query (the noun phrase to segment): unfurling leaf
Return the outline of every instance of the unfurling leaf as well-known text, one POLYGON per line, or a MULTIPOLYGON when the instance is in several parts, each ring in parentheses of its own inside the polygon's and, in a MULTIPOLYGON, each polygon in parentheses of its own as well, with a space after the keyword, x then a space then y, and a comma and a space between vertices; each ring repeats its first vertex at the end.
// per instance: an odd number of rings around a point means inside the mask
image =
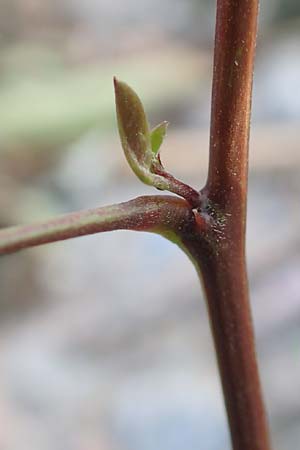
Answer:
POLYGON ((118 127, 123 149, 128 162, 134 172, 140 179, 148 184, 152 184, 148 178, 147 174, 150 170, 152 162, 153 154, 151 148, 151 144, 150 133, 148 123, 143 106, 139 98, 132 88, 125 83, 114 78, 116 105, 118 127))
POLYGON ((137 95, 132 88, 125 83, 114 78, 117 118, 119 132, 123 149, 128 162, 130 166, 139 179, 146 184, 151 185, 160 190, 167 190, 185 198, 194 206, 199 204, 199 193, 192 188, 186 185, 166 172, 160 160, 159 153, 160 147, 166 134, 168 122, 163 122, 157 126, 150 132, 148 123, 142 103, 137 95))
POLYGON ((158 154, 162 143, 166 135, 167 129, 169 122, 165 121, 164 121, 151 130, 151 144, 152 152, 156 155, 158 154))
POLYGON ((157 154, 160 145, 166 132, 167 121, 154 128, 154 140, 152 134, 149 130, 149 126, 143 106, 138 96, 130 86, 114 78, 118 127, 123 149, 128 162, 134 172, 140 180, 161 190, 170 190, 170 182, 164 175, 164 171, 157 154), (154 144, 154 151, 152 149, 154 144))

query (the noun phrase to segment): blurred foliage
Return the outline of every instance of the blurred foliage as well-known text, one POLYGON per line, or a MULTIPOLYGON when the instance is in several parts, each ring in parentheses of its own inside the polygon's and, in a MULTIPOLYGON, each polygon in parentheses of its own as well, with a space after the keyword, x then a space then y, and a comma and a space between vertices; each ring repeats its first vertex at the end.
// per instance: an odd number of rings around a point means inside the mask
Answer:
POLYGON ((300 16, 300 4, 299 0, 281 0, 278 5, 277 14, 277 19, 280 20, 288 19, 292 18, 292 19, 296 17, 296 16, 300 16))
POLYGON ((59 56, 53 52, 36 48, 23 46, 9 52, 3 52, 3 64, 5 68, 2 72, 0 88, 0 148, 2 152, 21 142, 25 141, 34 145, 49 146, 65 143, 74 139, 83 132, 92 127, 100 127, 103 131, 115 128, 115 118, 112 79, 113 74, 129 80, 139 91, 150 110, 155 106, 177 102, 183 97, 191 95, 196 88, 199 77, 198 62, 193 53, 178 51, 152 55, 146 54, 138 59, 121 59, 116 62, 97 63, 72 66, 63 63, 59 56), (180 70, 174 70, 179 59, 181 63, 180 70), (153 64, 159 65, 160 71, 153 70, 153 64))

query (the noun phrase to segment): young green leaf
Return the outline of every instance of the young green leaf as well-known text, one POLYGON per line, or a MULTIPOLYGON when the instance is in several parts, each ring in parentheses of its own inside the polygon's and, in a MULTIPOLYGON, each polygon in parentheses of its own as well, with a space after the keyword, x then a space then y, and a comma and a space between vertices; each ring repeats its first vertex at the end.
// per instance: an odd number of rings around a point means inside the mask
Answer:
POLYGON ((152 155, 150 133, 148 123, 143 106, 139 98, 132 88, 125 83, 114 78, 116 105, 118 127, 123 149, 128 162, 134 172, 140 179, 148 184, 151 184, 147 174, 150 170, 153 154, 152 155))
POLYGON ((167 129, 169 122, 165 121, 154 127, 151 131, 151 145, 152 151, 156 156, 159 152, 159 150, 164 139, 166 135, 167 129))
POLYGON ((151 185, 160 190, 167 190, 185 198, 193 206, 198 205, 199 201, 199 193, 192 188, 181 182, 165 171, 159 156, 159 150, 166 133, 168 122, 163 122, 156 127, 150 132, 148 123, 142 103, 138 96, 130 86, 114 78, 117 118, 119 132, 123 149, 128 162, 130 166, 139 179, 146 184, 151 185))

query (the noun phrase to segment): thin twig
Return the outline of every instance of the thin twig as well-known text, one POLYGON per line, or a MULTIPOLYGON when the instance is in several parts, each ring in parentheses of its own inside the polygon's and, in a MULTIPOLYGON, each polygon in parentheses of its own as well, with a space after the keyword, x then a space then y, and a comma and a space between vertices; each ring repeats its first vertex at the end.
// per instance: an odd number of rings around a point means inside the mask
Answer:
POLYGON ((23 225, 0 230, 0 255, 12 253, 22 249, 85 235, 122 229, 140 231, 146 231, 155 232, 163 234, 167 230, 176 233, 177 230, 181 230, 182 226, 193 222, 194 218, 191 208, 185 200, 172 196, 144 196, 120 204, 93 209, 67 214, 40 224, 27 225, 23 225))

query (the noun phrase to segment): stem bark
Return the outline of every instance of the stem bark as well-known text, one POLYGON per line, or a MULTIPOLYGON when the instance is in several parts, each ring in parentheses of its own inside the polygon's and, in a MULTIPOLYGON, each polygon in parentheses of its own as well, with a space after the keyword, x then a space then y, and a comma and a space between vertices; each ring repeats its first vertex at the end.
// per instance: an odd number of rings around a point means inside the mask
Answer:
POLYGON ((44 244, 96 233, 117 230, 123 230, 146 231, 161 234, 172 239, 176 235, 194 224, 194 217, 189 204, 184 200, 174 196, 144 196, 119 204, 71 213, 43 222, 35 224, 16 226, 0 230, 0 256, 28 248, 44 244))
POLYGON ((258 0, 217 0, 217 12, 212 103, 209 173, 203 195, 207 197, 206 208, 198 210, 200 215, 209 217, 205 243, 202 238, 198 243, 186 242, 202 277, 215 345, 234 450, 270 450, 269 434, 262 396, 255 352, 254 335, 248 296, 248 287, 245 257, 245 232, 247 197, 248 153, 249 127, 253 70, 257 24, 258 0))
POLYGON ((191 257, 203 282, 215 345, 231 433, 233 450, 270 450, 268 429, 261 391, 255 352, 254 335, 249 303, 245 253, 245 234, 247 195, 248 147, 253 65, 255 50, 258 0, 217 0, 217 15, 213 82, 209 172, 206 186, 199 194, 182 184, 179 194, 185 196, 186 200, 168 196, 143 197, 118 205, 70 214, 42 224, 16 227, 0 231, 0 255, 41 244, 92 233, 122 229, 157 232, 174 241, 191 257))

